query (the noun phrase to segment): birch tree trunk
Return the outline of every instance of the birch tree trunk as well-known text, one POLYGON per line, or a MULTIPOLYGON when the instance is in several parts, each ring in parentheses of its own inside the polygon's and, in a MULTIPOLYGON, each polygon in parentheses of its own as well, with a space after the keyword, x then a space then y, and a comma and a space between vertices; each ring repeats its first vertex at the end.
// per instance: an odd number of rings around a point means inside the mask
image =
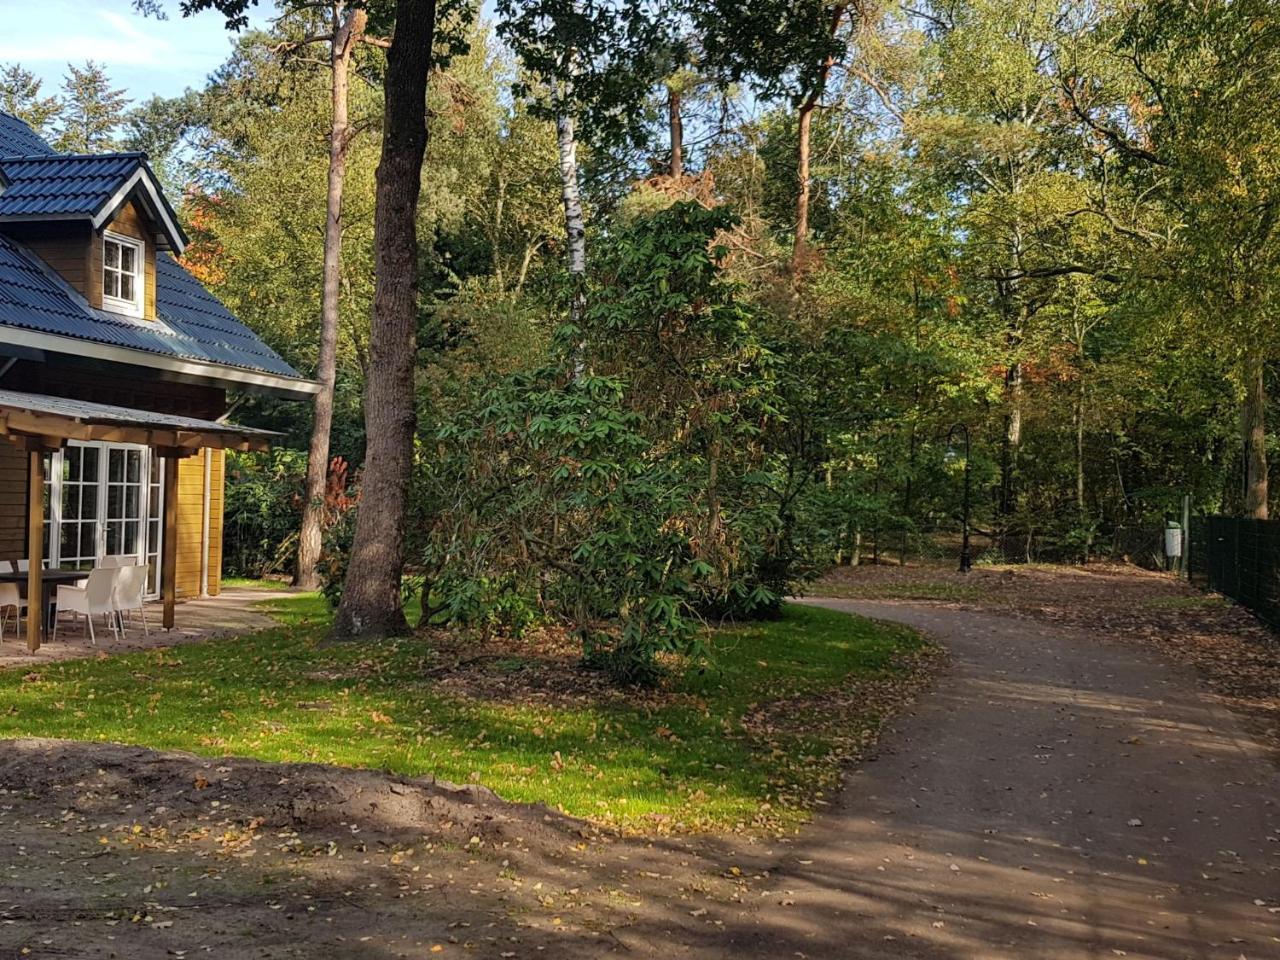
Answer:
POLYGON ((375 244, 376 280, 370 339, 371 367, 377 373, 367 381, 365 402, 366 460, 354 543, 333 630, 337 639, 392 636, 408 631, 400 597, 404 560, 405 511, 412 466, 415 401, 414 377, 418 291, 416 214, 427 138, 426 98, 435 27, 437 0, 396 0, 395 33, 388 51, 385 85, 384 133, 380 160, 376 175, 375 244))
POLYGON ((573 276, 579 277, 585 274, 586 266, 585 223, 581 200, 576 152, 577 147, 574 123, 563 99, 556 93, 556 126, 558 153, 558 164, 560 176, 566 236, 568 269, 573 276))
MULTIPOLYGON (((585 219, 581 201, 576 138, 574 122, 558 83, 553 81, 551 87, 553 100, 556 106, 556 128, 558 152, 558 166, 560 175, 566 239, 567 263, 573 287, 569 321, 580 331, 585 318, 586 306, 585 284, 586 258, 585 219)), ((571 374, 576 378, 583 373, 582 350, 580 346, 575 352, 571 374)))
POLYGON ((349 70, 353 52, 365 28, 367 13, 364 9, 347 10, 340 0, 334 6, 333 36, 330 45, 331 93, 331 120, 324 242, 320 340, 316 376, 321 388, 314 401, 314 420, 310 440, 304 504, 294 584, 312 591, 320 586, 316 568, 322 550, 324 512, 336 374, 336 351, 339 321, 342 233, 342 204, 347 158, 351 135, 348 111, 349 70))
POLYGON ((1244 383, 1245 394, 1241 407, 1241 428, 1244 462, 1244 516, 1265 521, 1269 516, 1269 482, 1266 449, 1264 365, 1262 355, 1256 349, 1250 351, 1245 359, 1244 383))

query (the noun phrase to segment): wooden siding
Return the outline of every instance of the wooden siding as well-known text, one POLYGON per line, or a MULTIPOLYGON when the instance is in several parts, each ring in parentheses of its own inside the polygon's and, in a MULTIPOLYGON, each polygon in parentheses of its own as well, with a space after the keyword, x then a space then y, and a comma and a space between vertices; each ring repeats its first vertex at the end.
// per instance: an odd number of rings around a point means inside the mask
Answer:
POLYGON ((116 405, 131 408, 215 420, 226 412, 226 391, 222 388, 160 379, 153 370, 116 365, 105 367, 87 361, 50 355, 47 362, 18 361, 0 382, 5 389, 116 405))
POLYGON ((51 221, 42 223, 14 223, 4 225, 4 232, 23 244, 52 268, 78 292, 96 306, 101 306, 101 247, 97 246, 97 285, 92 284, 94 257, 94 244, 98 239, 87 223, 51 221), (96 289, 96 303, 93 297, 96 289))
POLYGON ((178 509, 177 524, 178 540, 176 585, 178 598, 199 597, 201 584, 201 554, 203 527, 204 478, 204 452, 198 455, 182 459, 179 463, 178 476, 178 509))
MULTIPOLYGON (((41 223, 16 223, 3 225, 4 232, 25 245, 51 267, 95 308, 103 306, 103 258, 102 231, 93 231, 88 223, 49 221, 41 223)), ((117 212, 114 217, 103 229, 142 241, 145 245, 144 266, 144 319, 156 319, 156 252, 155 227, 133 201, 127 201, 117 212)))
MULTIPOLYGON (((130 200, 119 209, 112 220, 105 225, 105 230, 142 241, 145 246, 144 318, 150 320, 156 319, 156 273, 155 266, 156 248, 154 227, 130 200)), ((99 238, 99 251, 96 260, 98 275, 96 286, 100 306, 102 289, 101 275, 102 259, 99 238)))
POLYGON ((225 450, 214 450, 212 454, 210 477, 209 571, 208 590, 209 595, 216 596, 221 592, 221 580, 223 556, 223 532, 225 497, 225 450))
MULTIPOLYGON (((177 597, 184 598, 199 596, 201 592, 201 553, 203 536, 205 461, 205 450, 197 455, 180 460, 178 475, 178 516, 177 597)), ((210 451, 208 595, 218 595, 221 587, 225 457, 224 451, 210 451)))
POLYGON ((19 559, 26 555, 26 515, 27 459, 24 451, 6 440, 0 439, 0 560, 19 559))

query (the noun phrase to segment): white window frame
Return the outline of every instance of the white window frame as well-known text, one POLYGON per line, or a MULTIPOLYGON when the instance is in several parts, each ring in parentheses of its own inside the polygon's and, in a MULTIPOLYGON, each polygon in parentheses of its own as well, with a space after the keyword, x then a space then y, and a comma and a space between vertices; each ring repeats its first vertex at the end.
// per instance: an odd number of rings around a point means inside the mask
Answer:
MULTIPOLYGON (((139 494, 139 528, 138 547, 134 554, 141 563, 149 564, 154 556, 154 577, 148 577, 146 599, 157 599, 160 595, 160 569, 164 534, 163 511, 163 483, 152 485, 150 479, 152 461, 163 462, 154 449, 139 445, 97 441, 86 442, 70 440, 68 446, 98 448, 94 529, 94 562, 96 566, 106 554, 108 489, 109 479, 109 450, 141 451, 139 494), (159 517, 155 543, 150 537, 152 516, 159 517)), ((63 472, 64 450, 50 452, 45 481, 49 500, 45 514, 46 542, 44 552, 50 568, 61 566, 61 527, 63 519, 63 472)))
POLYGON ((103 306, 106 310, 139 318, 144 316, 146 266, 145 261, 146 248, 144 243, 138 239, 107 231, 103 232, 103 306), (128 300, 107 294, 106 289, 108 269, 123 275, 125 271, 107 266, 107 241, 133 249, 136 270, 133 275, 134 299, 128 300))

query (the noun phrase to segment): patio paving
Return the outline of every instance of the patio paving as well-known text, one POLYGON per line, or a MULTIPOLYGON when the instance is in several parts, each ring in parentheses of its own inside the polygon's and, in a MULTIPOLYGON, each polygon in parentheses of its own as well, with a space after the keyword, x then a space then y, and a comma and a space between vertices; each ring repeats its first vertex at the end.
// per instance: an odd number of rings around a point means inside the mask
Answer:
POLYGON ((176 607, 175 626, 170 632, 161 627, 163 606, 159 601, 146 604, 149 637, 145 635, 136 617, 117 641, 109 629, 96 621, 97 645, 92 646, 82 618, 77 622, 67 615, 60 622, 57 640, 47 640, 35 654, 28 652, 25 636, 15 633, 11 617, 0 646, 0 668, 37 664, 190 643, 249 633, 277 626, 278 622, 257 606, 258 601, 289 596, 294 592, 286 587, 276 590, 248 587, 227 587, 219 596, 181 601, 176 607))

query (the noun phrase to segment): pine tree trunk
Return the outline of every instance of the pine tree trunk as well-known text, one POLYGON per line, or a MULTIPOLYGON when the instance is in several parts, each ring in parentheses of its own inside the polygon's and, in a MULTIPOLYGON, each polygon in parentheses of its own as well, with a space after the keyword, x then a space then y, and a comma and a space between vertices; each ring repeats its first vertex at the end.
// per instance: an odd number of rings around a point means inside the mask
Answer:
POLYGON ((1264 520, 1269 518, 1269 487, 1266 451, 1264 366, 1262 356, 1256 351, 1250 351, 1245 360, 1245 394, 1241 408, 1241 430, 1244 453, 1244 516, 1254 519, 1264 520))
POLYGON ((670 174, 672 178, 679 178, 683 176, 683 129, 681 109, 682 105, 681 93, 671 88, 668 92, 668 111, 671 154, 670 165, 670 174))
MULTIPOLYGON (((795 209, 796 218, 792 256, 790 262, 790 270, 793 277, 798 276, 803 270, 808 258, 809 220, 812 184, 810 171, 812 118, 825 90, 825 84, 837 60, 830 56, 824 60, 809 94, 799 107, 797 137, 797 195, 795 209)), ((841 3, 833 7, 829 30, 832 38, 838 33, 848 5, 841 3)))
POLYGON ((367 445, 355 539, 332 634, 337 639, 401 635, 408 629, 401 602, 406 504, 411 475, 415 416, 414 376, 418 290, 416 214, 427 138, 426 97, 435 27, 436 0, 397 0, 395 31, 387 56, 383 143, 376 178, 375 235, 375 290, 370 337, 371 369, 377 373, 368 380, 365 399, 367 445))
POLYGON ((812 116, 817 104, 816 98, 810 98, 801 106, 798 117, 797 144, 797 193, 795 211, 795 225, 791 269, 793 274, 800 273, 807 259, 811 189, 810 162, 810 148, 812 116))
POLYGON ((320 339, 316 378, 322 387, 314 399, 314 419, 310 441, 304 505, 294 583, 303 589, 314 590, 320 586, 316 568, 322 551, 324 511, 334 399, 341 273, 342 221, 342 204, 347 158, 351 133, 348 113, 349 69, 353 52, 364 29, 368 14, 362 9, 346 11, 344 2, 334 4, 334 36, 330 46, 331 88, 331 121, 324 243, 320 339))

